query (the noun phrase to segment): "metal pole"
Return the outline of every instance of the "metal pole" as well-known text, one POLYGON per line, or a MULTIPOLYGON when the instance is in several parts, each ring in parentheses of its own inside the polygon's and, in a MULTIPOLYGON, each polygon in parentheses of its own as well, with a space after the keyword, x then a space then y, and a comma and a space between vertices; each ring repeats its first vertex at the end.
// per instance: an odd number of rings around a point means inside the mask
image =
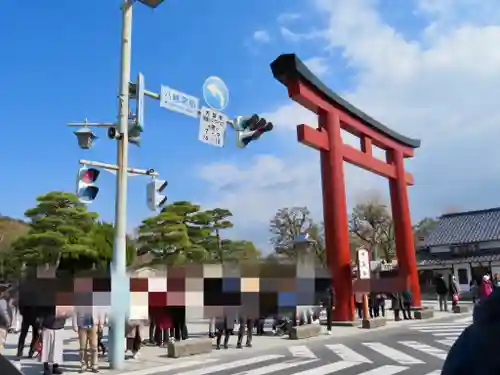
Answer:
MULTIPOLYGON (((105 169, 106 170, 114 171, 118 171, 119 167, 116 165, 98 162, 87 160, 79 160, 79 164, 84 165, 92 166, 105 169)), ((149 170, 127 167, 128 174, 135 175, 144 175, 154 177, 159 177, 159 173, 150 168, 149 170)))
POLYGON ((112 319, 110 365, 112 369, 123 370, 125 363, 125 353, 124 348, 126 312, 129 289, 126 279, 126 228, 127 182, 128 150, 128 125, 129 103, 129 85, 131 65, 132 8, 133 0, 124 0, 122 7, 121 61, 120 66, 118 109, 118 129, 121 136, 117 143, 117 163, 118 167, 116 185, 115 232, 113 259, 111 269, 112 290, 111 297, 111 302, 113 315, 112 319))

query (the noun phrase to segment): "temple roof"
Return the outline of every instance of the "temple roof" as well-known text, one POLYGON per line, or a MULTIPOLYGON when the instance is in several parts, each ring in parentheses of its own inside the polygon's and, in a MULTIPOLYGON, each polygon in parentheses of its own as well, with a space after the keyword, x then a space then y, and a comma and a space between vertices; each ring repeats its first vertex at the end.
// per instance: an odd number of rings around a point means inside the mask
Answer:
POLYGON ((424 241, 424 247, 466 244, 500 240, 500 208, 489 209, 442 215, 431 232, 424 241))
POLYGON ((444 265, 448 265, 460 263, 480 263, 491 262, 500 260, 500 252, 496 251, 481 251, 481 254, 472 255, 459 257, 449 253, 427 254, 419 254, 417 262, 418 267, 419 266, 444 265))

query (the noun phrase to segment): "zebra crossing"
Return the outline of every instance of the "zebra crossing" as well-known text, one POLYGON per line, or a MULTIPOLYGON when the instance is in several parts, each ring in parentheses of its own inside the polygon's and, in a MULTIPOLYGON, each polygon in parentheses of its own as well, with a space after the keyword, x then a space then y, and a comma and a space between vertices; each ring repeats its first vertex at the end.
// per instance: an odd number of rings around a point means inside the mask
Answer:
POLYGON ((464 318, 454 320, 453 322, 441 323, 434 323, 412 325, 408 327, 411 328, 409 329, 423 333, 428 333, 435 337, 435 341, 440 344, 451 347, 466 327, 467 328, 472 322, 472 318, 473 317, 469 316, 464 318))
POLYGON ((161 366, 155 366, 128 372, 129 375, 209 375, 213 374, 226 375, 375 375, 408 375, 412 374, 425 375, 438 375, 443 361, 446 357, 448 348, 444 346, 440 347, 417 341, 402 340, 389 343, 374 341, 361 342, 357 341, 351 344, 341 343, 333 343, 302 345, 292 345, 282 349, 278 352, 243 357, 239 355, 229 357, 190 359, 177 361, 161 366))
POLYGON ((171 365, 168 369, 153 368, 129 375, 147 375, 151 374, 200 375, 222 374, 227 375, 352 375, 409 375, 414 368, 421 375, 438 375, 440 371, 440 365, 445 358, 447 352, 446 347, 441 348, 415 341, 398 341, 391 345, 381 342, 369 341, 350 345, 338 343, 315 345, 294 345, 284 348, 284 352, 273 354, 254 355, 247 358, 236 357, 228 358, 214 358, 206 359, 206 363, 202 366, 198 365, 191 369, 189 362, 179 362, 171 365), (439 363, 429 365, 426 356, 438 359, 439 363), (330 355, 326 355, 320 350, 327 350, 330 355))

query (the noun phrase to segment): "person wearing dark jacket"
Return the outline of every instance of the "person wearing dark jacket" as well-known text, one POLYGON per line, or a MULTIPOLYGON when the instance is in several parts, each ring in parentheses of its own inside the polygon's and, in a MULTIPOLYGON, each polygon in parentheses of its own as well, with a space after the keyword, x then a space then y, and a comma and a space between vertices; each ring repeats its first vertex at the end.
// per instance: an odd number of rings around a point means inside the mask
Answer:
POLYGON ((332 316, 333 308, 334 296, 333 291, 331 287, 328 287, 327 289, 325 301, 326 316, 327 322, 326 321, 327 328, 327 332, 330 336, 331 335, 332 327, 332 316))
POLYGON ((33 357, 35 350, 35 346, 40 337, 41 328, 40 323, 40 311, 37 300, 37 294, 34 289, 32 283, 27 282, 21 284, 18 299, 18 306, 19 312, 22 317, 20 333, 18 339, 17 356, 22 358, 26 339, 29 330, 31 327, 32 336, 29 348, 29 358, 33 357))
POLYGON ((412 296, 411 291, 407 290, 401 293, 403 316, 404 320, 410 320, 412 319, 411 312, 412 300, 412 296))
POLYGON ((442 275, 439 275, 436 279, 435 283, 436 291, 438 298, 439 303, 440 311, 447 311, 447 300, 449 292, 447 284, 442 275))
POLYGON ((404 309, 401 293, 399 292, 395 292, 390 294, 390 296, 393 312, 394 310, 394 317, 395 321, 400 321, 401 319, 400 315, 400 311, 404 309))
POLYGON ((500 289, 497 288, 492 294, 484 299, 474 308, 473 317, 473 323, 465 329, 450 349, 442 369, 441 375, 469 375, 473 374, 490 375, 496 375, 500 374, 500 360, 498 354, 498 348, 496 344, 500 335, 500 289))

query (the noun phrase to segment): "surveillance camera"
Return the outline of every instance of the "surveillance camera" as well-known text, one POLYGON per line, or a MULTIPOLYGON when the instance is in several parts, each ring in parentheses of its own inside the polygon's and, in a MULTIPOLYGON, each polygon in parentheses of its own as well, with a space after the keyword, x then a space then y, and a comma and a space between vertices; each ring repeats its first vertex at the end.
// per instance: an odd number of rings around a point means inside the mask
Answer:
POLYGON ((113 139, 119 139, 120 137, 120 135, 116 127, 109 127, 107 132, 108 138, 113 139))
POLYGON ((83 149, 89 149, 93 146, 93 141, 97 139, 98 138, 95 134, 90 128, 84 127, 80 129, 74 132, 74 133, 77 137, 79 147, 83 149))

